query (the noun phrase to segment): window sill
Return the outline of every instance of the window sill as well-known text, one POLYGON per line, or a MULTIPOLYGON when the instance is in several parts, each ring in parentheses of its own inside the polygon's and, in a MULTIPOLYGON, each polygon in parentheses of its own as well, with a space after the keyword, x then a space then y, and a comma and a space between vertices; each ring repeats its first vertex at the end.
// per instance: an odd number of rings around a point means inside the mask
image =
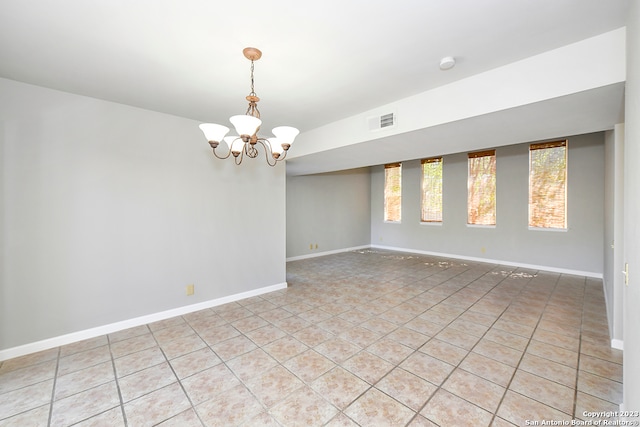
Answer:
POLYGON ((442 226, 444 222, 440 221, 421 221, 419 224, 422 226, 442 226))
POLYGON ((385 220, 384 223, 389 224, 401 224, 401 221, 391 221, 385 220))
POLYGON ((485 228, 492 229, 496 228, 496 224, 492 225, 474 224, 468 224, 467 222, 466 226, 469 228, 485 228))
POLYGON ((529 226, 528 229, 530 231, 540 231, 545 232, 543 231, 554 232, 568 232, 568 229, 566 228, 553 228, 537 227, 533 227, 529 226))

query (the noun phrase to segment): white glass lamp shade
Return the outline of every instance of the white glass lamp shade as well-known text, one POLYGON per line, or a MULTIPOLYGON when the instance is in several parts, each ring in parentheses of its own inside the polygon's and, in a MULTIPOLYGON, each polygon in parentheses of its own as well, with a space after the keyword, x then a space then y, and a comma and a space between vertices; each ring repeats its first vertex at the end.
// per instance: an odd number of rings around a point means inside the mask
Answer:
POLYGON ((199 126, 204 134, 208 141, 213 141, 218 142, 222 141, 225 135, 229 132, 229 128, 221 125, 210 123, 204 123, 199 126))
POLYGON ((290 145, 292 144, 295 138, 299 134, 299 130, 295 128, 287 126, 280 126, 272 129, 272 133, 278 138, 279 144, 283 144, 290 145))
POLYGON ((275 138, 269 138, 268 141, 271 148, 272 153, 274 154, 281 155, 284 151, 284 149, 281 144, 279 140, 280 139, 273 137, 275 138))
POLYGON ((262 123, 261 120, 255 117, 247 115, 238 115, 230 117, 230 121, 234 126, 239 135, 244 135, 253 136, 262 123))

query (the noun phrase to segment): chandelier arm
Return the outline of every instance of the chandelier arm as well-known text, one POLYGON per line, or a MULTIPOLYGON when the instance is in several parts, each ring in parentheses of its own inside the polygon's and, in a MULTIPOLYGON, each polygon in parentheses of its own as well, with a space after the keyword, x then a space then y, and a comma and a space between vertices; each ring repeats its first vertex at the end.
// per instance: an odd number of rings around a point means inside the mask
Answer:
POLYGON ((240 152, 240 154, 239 155, 234 157, 234 161, 236 165, 240 165, 242 162, 244 155, 244 147, 240 152))
POLYGON ((272 152, 268 142, 264 142, 267 140, 261 139, 258 140, 262 146, 264 150, 267 164, 272 167, 274 167, 278 161, 280 159, 277 159, 273 158, 272 152))
POLYGON ((229 150, 226 156, 220 156, 216 153, 216 149, 214 148, 212 148, 213 153, 216 158, 221 159, 223 160, 228 158, 231 154, 231 150, 229 147, 229 150))

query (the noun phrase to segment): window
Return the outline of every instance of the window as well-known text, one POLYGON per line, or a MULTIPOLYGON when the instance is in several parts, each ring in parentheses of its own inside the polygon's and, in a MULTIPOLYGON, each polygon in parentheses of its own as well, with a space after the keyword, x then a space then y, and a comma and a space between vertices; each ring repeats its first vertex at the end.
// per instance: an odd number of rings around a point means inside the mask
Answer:
POLYGON ((567 162, 567 140, 545 143, 531 144, 529 152, 529 227, 541 228, 566 229, 566 211, 567 205, 566 200, 567 162))
POLYGON ((468 224, 479 225, 496 225, 496 161, 495 150, 482 151, 484 152, 468 153, 468 224))
POLYGON ((385 164, 384 204, 384 221, 399 222, 401 219, 401 163, 385 164))
POLYGON ((443 183, 443 164, 442 157, 436 158, 422 159, 422 185, 421 222, 442 222, 442 205, 443 183))

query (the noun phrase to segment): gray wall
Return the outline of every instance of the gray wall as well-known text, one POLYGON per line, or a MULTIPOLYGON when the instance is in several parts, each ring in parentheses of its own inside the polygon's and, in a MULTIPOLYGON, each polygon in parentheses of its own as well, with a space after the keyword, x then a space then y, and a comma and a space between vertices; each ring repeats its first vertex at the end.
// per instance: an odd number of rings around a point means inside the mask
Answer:
POLYGON ((6 80, 0 78, 0 140, 3 220, 1 224, 2 250, 0 316, 0 350, 95 327, 194 304, 285 282, 285 167, 270 168, 257 159, 235 167, 232 161, 215 160, 195 121, 6 80), (185 285, 195 283, 195 296, 185 296, 185 285))
POLYGON ((287 209, 287 258, 311 256, 328 252, 370 244, 370 179, 368 167, 340 172, 303 176, 295 176, 287 177, 286 201, 287 209))
POLYGON ((385 223, 383 219, 383 193, 384 173, 382 165, 372 168, 371 201, 371 243, 375 245, 497 261, 526 264, 602 275, 604 180, 604 138, 602 133, 568 137, 568 232, 528 230, 528 143, 497 148, 497 224, 495 228, 470 227, 466 224, 467 170, 467 153, 444 156, 443 213, 443 225, 420 224, 420 160, 403 162, 403 202, 401 223, 385 223))

